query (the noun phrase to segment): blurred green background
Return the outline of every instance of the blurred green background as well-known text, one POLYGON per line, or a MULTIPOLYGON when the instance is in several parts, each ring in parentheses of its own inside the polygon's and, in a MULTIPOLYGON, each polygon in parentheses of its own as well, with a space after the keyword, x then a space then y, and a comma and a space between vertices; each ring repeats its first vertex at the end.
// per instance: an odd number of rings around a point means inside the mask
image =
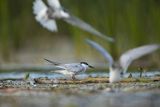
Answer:
MULTIPOLYGON (((96 37, 78 28, 72 26, 62 21, 58 21, 59 33, 53 33, 43 28, 40 24, 35 21, 32 9, 33 3, 34 0, 0 0, 0 64, 12 64, 17 63, 24 64, 29 63, 34 64, 43 63, 43 58, 49 58, 53 59, 57 61, 66 62, 70 61, 85 60, 92 62, 101 63, 105 62, 103 58, 96 51, 85 44, 84 41, 85 38, 89 38, 98 42, 110 51, 113 56, 117 59, 120 54, 129 49, 142 45, 152 43, 160 43, 160 0, 61 0, 61 4, 66 8, 73 14, 77 16, 87 22, 93 26, 101 32, 114 38, 117 41, 114 43, 110 43, 106 41, 96 37)), ((160 58, 159 52, 155 52, 155 54, 145 57, 143 61, 147 63, 149 62, 155 65, 160 66, 159 62, 160 58)))

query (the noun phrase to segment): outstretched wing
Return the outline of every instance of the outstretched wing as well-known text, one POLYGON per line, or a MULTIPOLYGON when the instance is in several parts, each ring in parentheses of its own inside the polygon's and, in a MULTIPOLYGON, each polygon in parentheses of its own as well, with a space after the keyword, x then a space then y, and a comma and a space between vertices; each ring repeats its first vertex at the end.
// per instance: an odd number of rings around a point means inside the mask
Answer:
POLYGON ((49 6, 53 9, 60 9, 61 8, 61 4, 60 4, 59 0, 47 0, 49 6))
POLYGON ((125 72, 128 68, 128 67, 132 62, 132 61, 141 57, 150 53, 151 53, 159 48, 160 48, 160 45, 156 44, 151 44, 153 45, 147 45, 143 46, 130 50, 126 52, 121 56, 119 60, 120 62, 120 64, 124 70, 125 72))
POLYGON ((50 19, 48 16, 47 11, 48 11, 48 7, 46 6, 42 0, 35 0, 35 2, 33 4, 33 12, 36 16, 35 17, 38 22, 45 28, 46 28, 51 31, 57 31, 57 27, 56 22, 54 19, 50 19))
POLYGON ((111 42, 115 41, 112 39, 112 38, 105 35, 101 33, 94 28, 90 25, 86 23, 78 18, 72 15, 70 17, 66 18, 64 18, 64 22, 65 21, 70 24, 74 26, 76 26, 84 30, 97 36, 105 39, 111 42))
POLYGON ((35 2, 33 2, 33 13, 36 15, 40 14, 42 11, 47 11, 47 7, 42 0, 35 0, 35 2))
POLYGON ((94 48, 102 54, 103 57, 104 55, 104 57, 108 62, 109 60, 109 66, 112 66, 113 62, 114 62, 112 56, 108 53, 110 52, 106 52, 108 51, 106 50, 101 46, 97 43, 93 41, 87 39, 86 41, 90 46, 94 48))

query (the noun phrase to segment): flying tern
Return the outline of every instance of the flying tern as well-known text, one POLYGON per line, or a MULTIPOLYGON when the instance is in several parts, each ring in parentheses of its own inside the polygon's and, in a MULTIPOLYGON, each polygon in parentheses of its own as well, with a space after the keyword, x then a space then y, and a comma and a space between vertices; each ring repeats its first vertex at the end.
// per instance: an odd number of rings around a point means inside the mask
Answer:
POLYGON ((117 62, 113 60, 112 56, 110 55, 108 51, 103 48, 102 46, 95 42, 87 39, 86 41, 90 46, 94 48, 101 53, 104 57, 109 63, 109 69, 110 73, 109 78, 109 82, 111 83, 120 81, 122 79, 123 73, 125 73, 127 70, 130 64, 135 60, 143 56, 151 53, 155 51, 160 48, 160 44, 153 44, 141 46, 130 50, 122 54, 117 62))
POLYGON ((94 28, 90 25, 86 23, 80 19, 68 12, 62 7, 59 1, 60 0, 47 0, 47 4, 46 4, 41 0, 35 0, 33 4, 33 12, 35 16, 35 18, 43 27, 48 29, 48 30, 53 32, 57 32, 58 30, 56 22, 57 19, 60 19, 74 26, 76 26, 92 34, 103 38, 109 41, 113 42, 114 40, 112 38, 105 35, 101 33, 94 28))

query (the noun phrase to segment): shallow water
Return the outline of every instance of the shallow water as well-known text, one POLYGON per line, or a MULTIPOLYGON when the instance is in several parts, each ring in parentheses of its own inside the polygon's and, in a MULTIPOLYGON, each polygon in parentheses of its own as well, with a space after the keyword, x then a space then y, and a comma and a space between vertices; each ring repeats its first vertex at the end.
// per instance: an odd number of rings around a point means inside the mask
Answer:
MULTIPOLYGON (((35 78, 46 77, 50 79, 64 79, 68 78, 64 76, 64 75, 56 73, 48 72, 21 72, 15 71, 17 72, 7 72, 3 73, 5 72, 0 73, 0 79, 21 79, 25 77, 25 75, 29 73, 29 78, 33 79, 35 78)), ((84 79, 90 77, 96 78, 100 78, 109 77, 109 73, 108 72, 104 72, 96 71, 98 72, 84 73, 80 74, 75 77, 78 79, 84 79)), ((148 72, 142 73, 142 76, 145 77, 154 77, 160 75, 160 71, 151 71, 153 72, 148 72)), ((140 76, 140 72, 132 72, 131 75, 132 73, 132 77, 137 78, 141 77, 140 76)), ((125 73, 124 77, 127 77, 131 74, 129 73, 125 73)))

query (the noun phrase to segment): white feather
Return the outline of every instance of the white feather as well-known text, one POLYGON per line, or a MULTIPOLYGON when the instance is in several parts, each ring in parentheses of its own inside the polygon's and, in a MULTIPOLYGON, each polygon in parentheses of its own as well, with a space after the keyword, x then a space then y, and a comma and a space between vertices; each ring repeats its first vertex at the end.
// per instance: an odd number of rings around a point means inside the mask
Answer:
POLYGON ((33 9, 35 16, 36 14, 36 19, 39 23, 40 22, 41 25, 51 31, 57 31, 57 26, 55 20, 51 19, 48 18, 47 10, 47 6, 41 1, 43 0, 37 0, 34 2, 33 9))
POLYGON ((33 13, 36 15, 41 15, 42 13, 43 11, 43 13, 47 11, 47 6, 41 1, 43 0, 35 0, 35 2, 33 4, 33 13))
POLYGON ((48 0, 48 5, 54 9, 60 9, 61 8, 61 4, 60 4, 59 0, 48 0))
POLYGON ((120 57, 118 65, 119 64, 121 65, 115 66, 116 67, 111 66, 112 64, 116 64, 113 60, 113 58, 111 56, 103 47, 96 43, 90 40, 87 40, 87 43, 98 51, 103 55, 106 60, 110 62, 110 67, 109 68, 110 72, 109 77, 109 82, 111 83, 120 81, 122 77, 121 72, 126 72, 126 69, 127 71, 129 65, 131 64, 133 60, 137 59, 145 55, 152 53, 154 51, 155 51, 160 48, 160 45, 158 44, 147 45, 143 46, 130 50, 126 52, 120 57))
POLYGON ((74 26, 76 26, 88 32, 103 38, 112 42, 115 41, 110 37, 106 36, 98 31, 90 25, 88 24, 76 17, 63 10, 59 1, 60 0, 47 0, 47 2, 49 6, 49 7, 46 6, 42 0, 35 0, 33 8, 34 12, 34 13, 36 16, 36 20, 41 23, 43 27, 47 28, 48 30, 56 32, 58 28, 57 27, 55 20, 58 19, 62 19, 68 23, 74 26), (50 11, 47 10, 50 9, 50 11), (49 16, 51 17, 48 17, 49 16))
POLYGON ((147 45, 143 46, 130 50, 126 52, 121 56, 119 62, 120 60, 120 64, 124 70, 124 73, 128 68, 128 67, 132 62, 132 61, 141 57, 147 54, 151 53, 159 48, 160 48, 160 45, 153 44, 151 45, 147 45))
POLYGON ((55 71, 51 71, 54 72, 59 73, 65 75, 69 75, 70 76, 74 75, 74 72, 70 72, 66 70, 57 70, 55 71))
POLYGON ((110 68, 109 77, 109 82, 112 83, 120 81, 122 79, 120 71, 118 69, 114 69, 110 68))
POLYGON ((42 21, 40 22, 43 26, 44 27, 53 32, 57 32, 58 30, 56 23, 56 21, 52 19, 52 20, 47 19, 47 20, 42 21))

